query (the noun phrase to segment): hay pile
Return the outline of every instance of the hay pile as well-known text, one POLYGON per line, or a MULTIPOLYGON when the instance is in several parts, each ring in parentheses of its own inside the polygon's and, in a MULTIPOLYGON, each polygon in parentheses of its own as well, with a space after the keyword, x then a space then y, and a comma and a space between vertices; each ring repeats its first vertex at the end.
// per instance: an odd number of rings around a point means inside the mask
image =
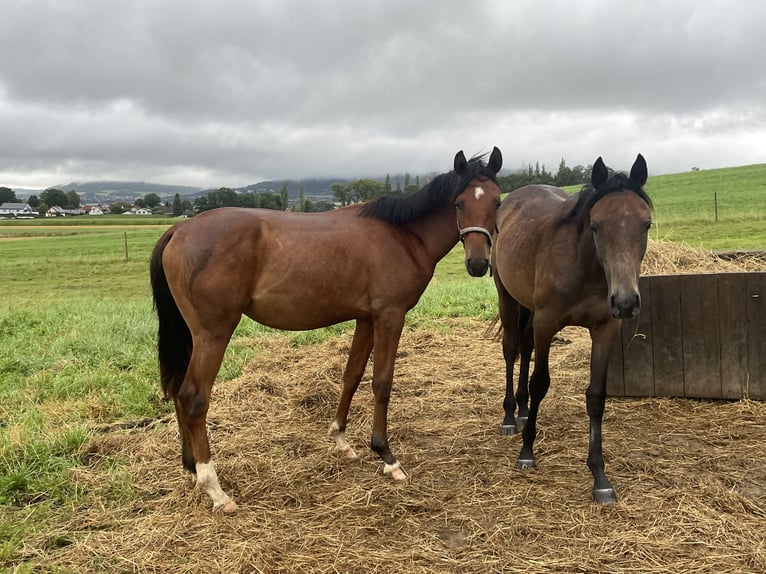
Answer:
POLYGON ((259 357, 240 378, 216 386, 209 417, 211 439, 222 484, 241 507, 235 516, 212 515, 208 497, 195 492, 182 470, 175 418, 142 429, 117 431, 93 437, 86 454, 87 463, 72 479, 89 490, 88 501, 67 523, 54 524, 26 549, 30 563, 45 568, 68 568, 78 572, 340 572, 344 573, 395 572, 580 572, 713 573, 766 571, 766 405, 750 401, 717 402, 676 399, 609 399, 605 416, 604 443, 607 471, 617 490, 618 505, 603 508, 590 503, 591 476, 585 464, 588 430, 584 401, 589 349, 585 331, 568 327, 552 352, 552 387, 542 406, 536 450, 539 470, 522 473, 513 469, 521 438, 499 436, 504 369, 499 343, 481 336, 487 324, 469 319, 445 320, 432 329, 404 330, 389 413, 390 444, 411 478, 397 485, 380 475, 382 464, 365 449, 371 429, 372 409, 369 371, 352 404, 348 438, 363 458, 353 463, 336 458, 326 433, 337 404, 340 376, 350 344, 350 333, 311 347, 293 347, 288 337, 258 339, 259 357), (135 495, 120 504, 118 492, 127 485, 135 495))
POLYGON ((642 274, 649 275, 692 273, 716 273, 766 271, 766 253, 747 252, 738 255, 730 252, 724 257, 720 254, 682 244, 650 240, 647 249, 642 266, 642 274))

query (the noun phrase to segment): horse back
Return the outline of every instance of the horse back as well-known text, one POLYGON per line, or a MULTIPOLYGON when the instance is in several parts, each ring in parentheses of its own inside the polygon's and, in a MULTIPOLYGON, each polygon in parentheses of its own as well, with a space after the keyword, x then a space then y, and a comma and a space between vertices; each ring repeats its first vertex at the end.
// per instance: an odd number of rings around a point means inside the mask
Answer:
POLYGON ((577 250, 576 237, 571 226, 562 226, 558 224, 574 204, 575 198, 559 188, 546 185, 528 185, 513 191, 503 201, 497 217, 498 227, 497 240, 493 249, 493 271, 511 296, 525 307, 534 310, 542 298, 548 297, 546 291, 556 284, 560 275, 569 273, 568 267, 573 265, 577 250))

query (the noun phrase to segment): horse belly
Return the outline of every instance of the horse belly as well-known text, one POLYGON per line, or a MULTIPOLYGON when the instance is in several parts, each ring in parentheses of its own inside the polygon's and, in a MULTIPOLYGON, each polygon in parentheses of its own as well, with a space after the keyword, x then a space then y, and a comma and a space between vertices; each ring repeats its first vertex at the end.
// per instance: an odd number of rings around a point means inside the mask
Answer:
POLYGON ((245 313, 249 317, 259 323, 275 329, 299 331, 316 329, 355 319, 363 315, 359 305, 350 298, 346 300, 339 300, 335 294, 324 290, 297 288, 293 287, 287 294, 283 291, 257 293, 252 296, 245 313))

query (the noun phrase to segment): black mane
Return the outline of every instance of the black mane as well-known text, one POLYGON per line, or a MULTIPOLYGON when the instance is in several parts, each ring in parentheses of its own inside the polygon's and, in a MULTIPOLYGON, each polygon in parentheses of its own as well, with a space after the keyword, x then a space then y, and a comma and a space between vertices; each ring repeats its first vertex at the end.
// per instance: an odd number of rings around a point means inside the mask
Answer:
POLYGON ((639 196, 651 208, 653 203, 642 187, 632 180, 625 173, 617 172, 607 179, 599 188, 595 188, 591 183, 586 184, 577 195, 577 200, 575 206, 559 221, 558 225, 560 226, 577 221, 580 231, 585 222, 585 218, 582 214, 587 214, 594 205, 607 194, 625 189, 631 190, 639 196))
POLYGON ((405 195, 385 195, 365 203, 358 216, 375 218, 396 224, 402 224, 419 219, 443 207, 454 200, 467 186, 473 179, 480 175, 484 176, 496 183, 496 175, 484 162, 485 153, 470 159, 462 175, 458 175, 454 170, 437 176, 418 191, 405 195))

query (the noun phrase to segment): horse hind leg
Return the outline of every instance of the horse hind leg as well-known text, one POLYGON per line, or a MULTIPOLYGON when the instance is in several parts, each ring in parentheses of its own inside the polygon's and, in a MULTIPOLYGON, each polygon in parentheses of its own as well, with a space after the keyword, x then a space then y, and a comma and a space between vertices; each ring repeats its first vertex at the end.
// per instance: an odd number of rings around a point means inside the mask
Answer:
POLYGON ((182 438, 182 455, 185 468, 191 470, 196 480, 196 487, 205 492, 213 502, 213 509, 229 513, 237 511, 237 505, 221 488, 212 460, 207 432, 206 420, 213 383, 222 361, 230 337, 215 337, 207 335, 195 337, 188 371, 175 399, 176 411, 182 438))
POLYGON ((514 393, 514 364, 519 353, 519 316, 520 306, 507 292, 495 274, 495 280, 498 293, 499 312, 502 328, 502 348, 505 365, 505 393, 503 403, 504 417, 500 428, 501 435, 514 435, 519 431, 515 414, 517 406, 516 397, 514 393))
POLYGON ((534 349, 532 319, 533 315, 529 309, 520 306, 518 319, 519 323, 519 373, 518 384, 516 394, 516 401, 518 409, 518 413, 516 417, 516 422, 519 432, 523 432, 527 422, 529 414, 529 373, 531 361, 531 357, 534 349))
POLYGON ((343 376, 343 386, 336 415, 329 428, 329 435, 335 440, 337 452, 349 459, 357 459, 357 454, 348 442, 345 435, 350 404, 362 378, 372 350, 373 338, 372 324, 368 321, 358 320, 356 326, 347 362, 343 376))

